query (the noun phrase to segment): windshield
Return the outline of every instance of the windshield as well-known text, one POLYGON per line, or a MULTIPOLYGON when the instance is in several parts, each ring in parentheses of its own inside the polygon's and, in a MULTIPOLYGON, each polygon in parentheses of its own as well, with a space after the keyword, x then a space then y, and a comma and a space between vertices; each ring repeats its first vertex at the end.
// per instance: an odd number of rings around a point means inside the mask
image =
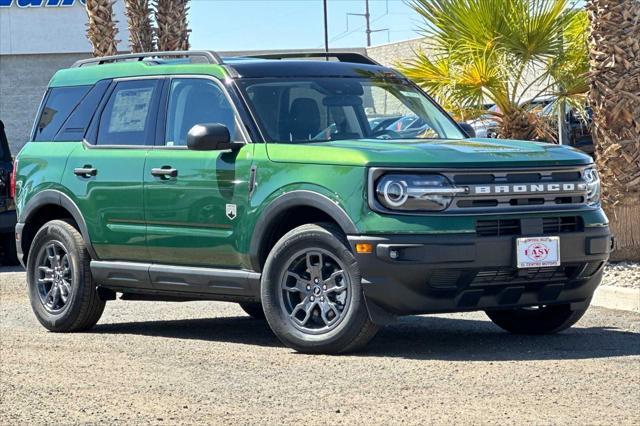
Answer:
POLYGON ((240 79, 239 84, 256 117, 265 139, 269 142, 300 143, 352 139, 461 139, 466 138, 451 119, 444 114, 426 96, 409 84, 400 80, 333 77, 329 78, 273 79, 240 79))

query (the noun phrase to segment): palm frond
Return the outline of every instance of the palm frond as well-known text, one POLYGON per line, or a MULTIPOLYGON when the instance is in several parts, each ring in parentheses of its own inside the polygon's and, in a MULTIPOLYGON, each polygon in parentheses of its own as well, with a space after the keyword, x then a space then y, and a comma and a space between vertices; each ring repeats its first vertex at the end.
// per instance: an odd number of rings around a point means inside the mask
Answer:
POLYGON ((497 105, 502 115, 518 120, 522 125, 536 121, 524 115, 523 100, 542 95, 551 96, 571 97, 586 91, 585 77, 587 50, 584 38, 584 12, 571 9, 571 0, 411 0, 407 2, 425 21, 420 30, 426 38, 427 50, 417 53, 415 58, 400 65, 400 69, 444 103, 455 106, 455 110, 463 110, 491 102, 497 105))

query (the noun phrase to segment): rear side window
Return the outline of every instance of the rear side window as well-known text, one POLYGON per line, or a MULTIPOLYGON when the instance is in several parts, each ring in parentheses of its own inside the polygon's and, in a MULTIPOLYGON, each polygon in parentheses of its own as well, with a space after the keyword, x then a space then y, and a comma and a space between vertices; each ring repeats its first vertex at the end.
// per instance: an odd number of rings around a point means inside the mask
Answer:
POLYGON ((74 87, 62 87, 50 89, 36 126, 34 137, 34 141, 52 141, 60 129, 71 113, 87 93, 92 86, 76 86, 74 87))
POLYGON ((160 82, 156 80, 133 80, 119 82, 114 89, 101 115, 98 131, 97 145, 153 145, 154 131, 154 118, 156 114, 160 82))
POLYGON ((55 138, 56 141, 80 141, 84 138, 86 131, 97 108, 112 80, 103 80, 96 83, 73 111, 58 133, 55 138))

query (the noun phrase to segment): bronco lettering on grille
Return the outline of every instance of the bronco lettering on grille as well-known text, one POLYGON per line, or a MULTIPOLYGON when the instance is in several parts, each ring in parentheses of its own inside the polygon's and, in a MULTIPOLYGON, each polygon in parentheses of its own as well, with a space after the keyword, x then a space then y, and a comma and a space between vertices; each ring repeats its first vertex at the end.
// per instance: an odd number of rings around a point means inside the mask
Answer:
POLYGON ((489 185, 483 185, 471 186, 469 193, 482 195, 501 194, 507 195, 512 194, 541 193, 558 193, 567 192, 586 191, 586 183, 545 183, 543 184, 521 184, 489 185))

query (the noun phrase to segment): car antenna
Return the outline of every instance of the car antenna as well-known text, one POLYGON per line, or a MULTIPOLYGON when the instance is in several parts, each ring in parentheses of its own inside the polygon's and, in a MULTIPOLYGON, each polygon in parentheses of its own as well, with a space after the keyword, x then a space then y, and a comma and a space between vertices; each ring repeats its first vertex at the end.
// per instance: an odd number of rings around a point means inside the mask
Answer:
POLYGON ((328 0, 323 0, 324 20, 324 39, 325 53, 325 57, 326 61, 329 61, 329 50, 328 29, 328 19, 327 6, 328 0))

